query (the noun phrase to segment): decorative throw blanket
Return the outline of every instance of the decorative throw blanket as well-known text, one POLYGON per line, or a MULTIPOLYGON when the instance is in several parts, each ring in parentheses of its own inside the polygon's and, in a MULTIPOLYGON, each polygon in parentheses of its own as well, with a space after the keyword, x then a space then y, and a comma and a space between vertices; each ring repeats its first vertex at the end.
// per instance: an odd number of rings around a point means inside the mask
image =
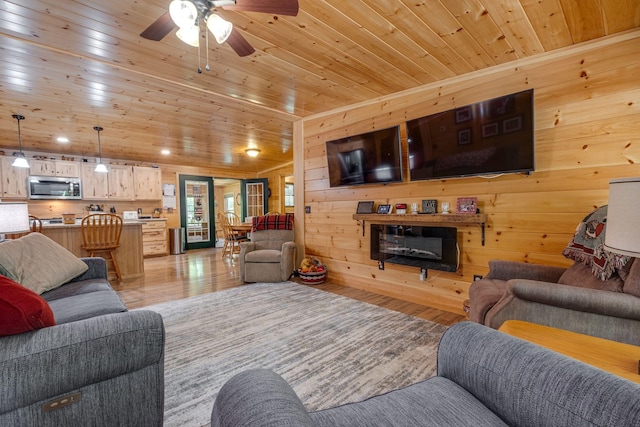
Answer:
POLYGON ((604 249, 607 214, 607 205, 604 205, 586 216, 578 226, 572 240, 562 253, 566 257, 585 264, 591 267, 592 273, 601 280, 608 280, 617 269, 622 269, 629 260, 629 256, 615 254, 604 249))
POLYGON ((252 231, 271 230, 293 230, 294 213, 286 213, 288 214, 276 215, 267 215, 263 216, 253 217, 252 222, 252 231))

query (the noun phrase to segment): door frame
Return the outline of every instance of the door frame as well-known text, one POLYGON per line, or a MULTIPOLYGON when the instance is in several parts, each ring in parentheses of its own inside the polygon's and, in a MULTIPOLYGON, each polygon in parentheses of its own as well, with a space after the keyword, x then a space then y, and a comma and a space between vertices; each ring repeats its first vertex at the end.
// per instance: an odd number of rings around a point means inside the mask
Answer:
POLYGON ((214 247, 216 242, 215 218, 214 201, 214 195, 213 188, 214 182, 213 177, 208 176, 186 175, 179 174, 180 206, 180 222, 181 226, 185 231, 185 246, 186 250, 214 247), (186 181, 207 181, 207 189, 209 221, 209 241, 201 242, 196 242, 188 243, 187 234, 186 190, 185 185, 186 181))
POLYGON ((247 207, 248 203, 247 197, 246 184, 251 183, 263 183, 263 214, 266 214, 268 211, 268 199, 270 191, 268 187, 268 178, 255 178, 253 179, 245 179, 241 180, 241 196, 243 201, 242 212, 242 222, 247 216, 247 207))

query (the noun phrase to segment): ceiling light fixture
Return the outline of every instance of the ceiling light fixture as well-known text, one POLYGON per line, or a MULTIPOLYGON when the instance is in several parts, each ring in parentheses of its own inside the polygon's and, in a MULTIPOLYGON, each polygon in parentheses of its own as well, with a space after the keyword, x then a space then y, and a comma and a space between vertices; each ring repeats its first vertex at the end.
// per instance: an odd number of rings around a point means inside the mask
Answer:
POLYGON ((228 39, 231 34, 233 27, 232 23, 215 14, 211 14, 207 17, 206 24, 208 29, 214 36, 218 44, 222 44, 228 39))
POLYGON ((29 164, 22 151, 21 140, 21 136, 20 121, 26 118, 21 115, 15 114, 11 116, 18 121, 18 131, 19 147, 19 151, 13 153, 15 159, 11 166, 15 166, 13 167, 30 168, 29 164))
POLYGON ((189 27, 194 25, 198 16, 198 12, 195 4, 190 1, 180 0, 174 0, 170 3, 169 12, 171 18, 178 27, 182 29, 183 28, 189 27))
POLYGON ((106 167, 102 162, 101 145, 100 137, 100 133, 103 129, 104 128, 98 126, 94 126, 93 128, 98 134, 99 156, 98 161, 94 170, 96 172, 104 173, 108 172, 107 168, 106 167))
POLYGON ((199 47, 199 41, 200 29, 199 25, 195 24, 190 26, 185 27, 181 27, 176 33, 176 35, 179 39, 185 43, 194 47, 199 47))
POLYGON ((162 149, 161 152, 162 155, 170 155, 171 151, 170 153, 170 150, 166 149, 162 149))
POLYGON ((66 137, 57 137, 56 141, 60 143, 68 143, 69 141, 70 140, 66 137))
POLYGON ((260 152, 260 150, 256 148, 248 148, 250 149, 246 149, 245 152, 248 156, 253 157, 257 157, 260 152))

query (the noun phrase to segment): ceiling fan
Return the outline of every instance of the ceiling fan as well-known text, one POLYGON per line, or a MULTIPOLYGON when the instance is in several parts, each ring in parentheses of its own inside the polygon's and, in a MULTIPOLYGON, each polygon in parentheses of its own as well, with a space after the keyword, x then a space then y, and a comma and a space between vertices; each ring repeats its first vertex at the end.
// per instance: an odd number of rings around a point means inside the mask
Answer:
POLYGON ((240 56, 247 56, 256 51, 233 25, 215 13, 215 9, 220 7, 228 10, 258 12, 292 16, 296 16, 299 8, 297 0, 172 0, 168 10, 139 35, 144 38, 155 41, 160 41, 175 28, 179 28, 176 34, 181 40, 193 46, 199 46, 200 23, 205 22, 208 29, 214 36, 219 44, 227 42, 234 51, 240 56))

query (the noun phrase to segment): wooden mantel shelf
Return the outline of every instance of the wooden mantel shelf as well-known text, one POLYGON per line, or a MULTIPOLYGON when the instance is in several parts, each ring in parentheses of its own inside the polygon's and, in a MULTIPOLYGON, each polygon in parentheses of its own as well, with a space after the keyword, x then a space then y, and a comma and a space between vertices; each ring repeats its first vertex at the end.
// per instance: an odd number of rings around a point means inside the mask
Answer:
POLYGON ((368 221, 374 224, 387 224, 410 225, 415 225, 450 224, 476 224, 480 225, 482 232, 482 244, 484 247, 485 241, 485 225, 487 218, 487 214, 353 214, 353 220, 362 221, 363 237, 365 232, 365 222, 368 221))

